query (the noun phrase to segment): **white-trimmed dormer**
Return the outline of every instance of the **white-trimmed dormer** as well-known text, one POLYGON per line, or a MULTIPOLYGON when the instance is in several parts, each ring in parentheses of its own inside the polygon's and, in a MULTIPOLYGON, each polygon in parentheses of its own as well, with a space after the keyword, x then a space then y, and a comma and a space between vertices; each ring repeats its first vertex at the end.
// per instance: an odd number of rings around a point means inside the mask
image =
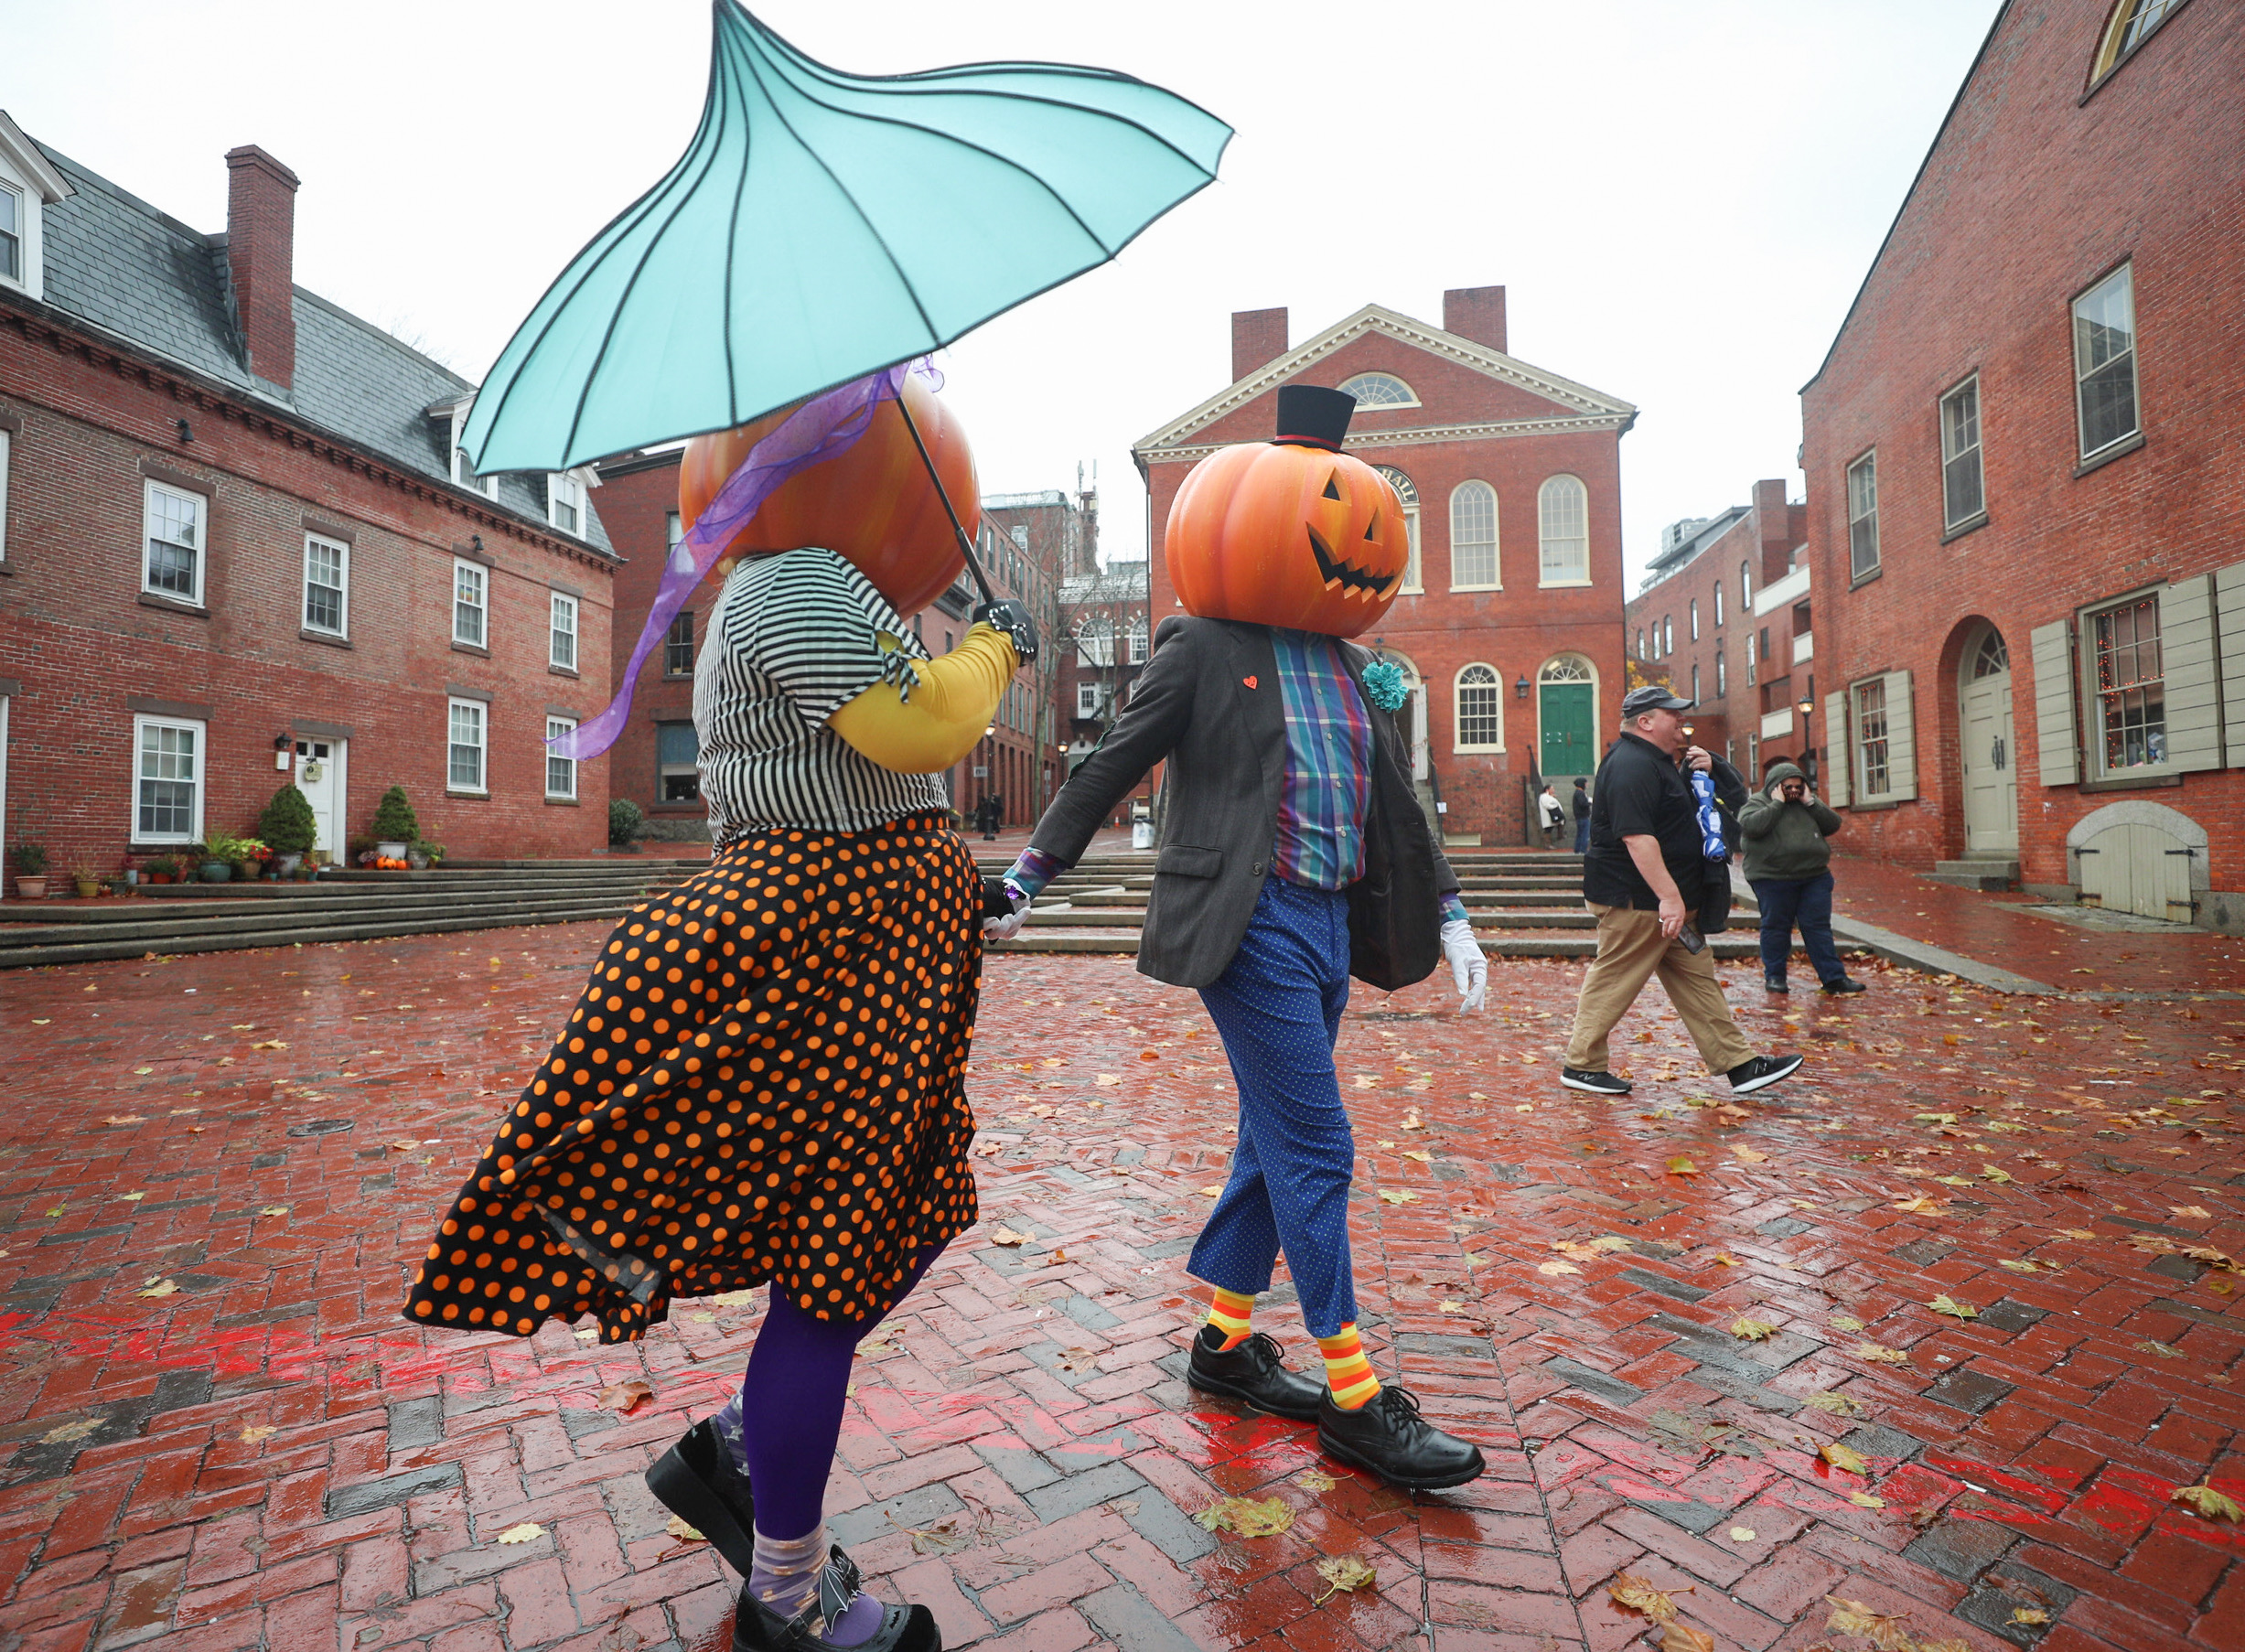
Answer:
POLYGON ((475 473, 462 444, 465 430, 476 394, 469 391, 457 397, 433 404, 424 411, 436 427, 439 439, 445 445, 446 473, 451 482, 496 500, 499 489, 499 477, 496 473, 479 477, 475 473))
POLYGON ((0 111, 0 285, 20 290, 35 299, 43 299, 43 208, 75 193, 72 188, 5 111, 0 111))

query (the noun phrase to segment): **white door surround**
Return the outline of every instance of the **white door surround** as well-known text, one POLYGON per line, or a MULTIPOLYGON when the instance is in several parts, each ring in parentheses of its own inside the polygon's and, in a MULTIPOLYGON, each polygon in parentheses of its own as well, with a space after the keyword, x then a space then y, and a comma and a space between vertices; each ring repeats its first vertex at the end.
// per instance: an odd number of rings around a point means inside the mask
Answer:
POLYGON ((312 806, 317 827, 315 845, 332 864, 343 864, 348 835, 347 792, 348 740, 299 735, 295 740, 294 780, 312 806))
POLYGON ((2007 648, 2000 631, 1989 625, 1963 652, 1959 677, 1959 720, 1966 854, 1978 857, 2015 856, 2018 847, 2016 741, 2013 712, 2012 675, 2007 648))

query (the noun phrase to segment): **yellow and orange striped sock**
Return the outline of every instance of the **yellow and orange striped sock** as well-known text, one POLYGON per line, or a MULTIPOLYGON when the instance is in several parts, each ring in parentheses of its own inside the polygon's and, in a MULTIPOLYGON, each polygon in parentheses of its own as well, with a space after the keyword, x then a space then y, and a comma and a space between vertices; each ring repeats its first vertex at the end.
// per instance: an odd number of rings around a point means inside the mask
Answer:
POLYGON ((1358 1410, 1378 1395, 1380 1387, 1363 1352, 1356 1323, 1345 1324, 1334 1336, 1317 1338, 1326 1363, 1328 1387, 1338 1410, 1358 1410))
POLYGON ((1253 1296, 1214 1288, 1211 1309, 1206 1324, 1216 1331, 1221 1339, 1216 1351, 1228 1351, 1245 1340, 1251 1333, 1251 1317, 1254 1301, 1253 1296))

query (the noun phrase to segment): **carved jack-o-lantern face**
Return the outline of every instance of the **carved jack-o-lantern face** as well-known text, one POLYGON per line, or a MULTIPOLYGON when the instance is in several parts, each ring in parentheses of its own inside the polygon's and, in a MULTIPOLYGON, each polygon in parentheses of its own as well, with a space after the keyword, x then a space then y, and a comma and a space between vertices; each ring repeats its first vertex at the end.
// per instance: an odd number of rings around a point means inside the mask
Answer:
POLYGON ((1165 531, 1165 557, 1170 576, 1184 609, 1196 616, 1263 624, 1347 638, 1361 633, 1383 616, 1400 586, 1409 560, 1408 525, 1398 496, 1383 477, 1353 456, 1305 444, 1250 443, 1227 447, 1203 459, 1187 477, 1171 509, 1165 531))

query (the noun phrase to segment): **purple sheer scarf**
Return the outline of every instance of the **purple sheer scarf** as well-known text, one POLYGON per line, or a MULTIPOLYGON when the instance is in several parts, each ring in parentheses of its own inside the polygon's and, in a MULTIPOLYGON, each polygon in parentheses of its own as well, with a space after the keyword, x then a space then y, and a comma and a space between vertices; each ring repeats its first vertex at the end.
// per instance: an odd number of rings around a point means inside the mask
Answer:
POLYGON ((811 398, 752 448, 668 556, 656 596, 614 698, 602 712, 575 729, 546 742, 553 754, 581 761, 601 755, 614 745, 627 724, 639 674, 650 651, 664 640, 671 624, 718 561, 722 550, 779 486, 807 468, 847 451, 867 431, 878 402, 900 397, 906 374, 917 370, 940 389, 940 376, 929 361, 896 365, 811 398))

